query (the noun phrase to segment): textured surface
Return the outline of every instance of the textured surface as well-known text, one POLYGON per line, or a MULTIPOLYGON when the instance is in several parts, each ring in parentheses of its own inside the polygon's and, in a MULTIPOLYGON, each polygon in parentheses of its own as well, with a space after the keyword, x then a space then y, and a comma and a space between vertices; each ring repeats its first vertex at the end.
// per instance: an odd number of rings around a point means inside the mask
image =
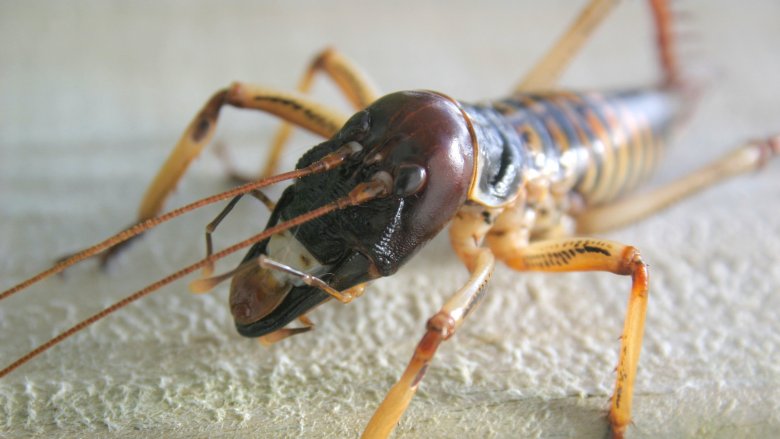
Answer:
MULTIPOLYGON (((145 185, 197 107, 215 89, 237 78, 290 89, 313 52, 332 43, 367 69, 384 91, 431 87, 468 100, 500 95, 509 89, 574 13, 580 2, 450 2, 443 8, 402 1, 390 6, 347 1, 319 2, 132 2, 75 1, 43 7, 32 2, 1 1, 0 10, 0 279, 6 288, 47 266, 54 258, 109 235, 130 222, 145 185)), ((226 289, 204 296, 192 296, 182 281, 101 322, 40 357, 0 382, 0 435, 188 436, 355 437, 404 366, 428 317, 467 277, 443 238, 436 240, 396 276, 379 281, 351 306, 327 305, 312 314, 318 330, 265 349, 235 333, 225 305, 226 289)), ((780 432, 780 268, 780 166, 775 162, 765 173, 731 182, 608 237, 638 246, 651 266, 652 293, 637 387, 632 437, 770 437, 780 432)), ((629 281, 608 274, 518 275, 501 266, 494 277, 490 296, 452 341, 445 345, 398 429, 399 437, 594 437, 601 437, 629 281)), ((688 1, 702 54, 696 58, 714 79, 700 111, 672 151, 659 178, 668 179, 748 138, 777 131, 780 110, 779 5, 775 0, 751 1, 748 7, 724 1, 688 1)), ((88 314, 203 254, 202 228, 219 210, 215 207, 154 231, 103 274, 88 262, 0 304, 0 361, 5 364, 88 314)), ((614 14, 562 81, 568 86, 597 87, 646 83, 657 77, 644 5, 632 1, 614 14)), ((270 118, 226 110, 219 135, 244 170, 255 170, 274 124, 270 118)), ((225 188, 218 160, 209 152, 198 162, 169 204, 173 206, 225 188)), ((254 232, 266 217, 261 208, 247 201, 217 233, 223 246, 254 232)), ((324 101, 343 102, 324 84, 316 95, 324 101)), ((301 134, 290 159, 315 140, 301 134)))

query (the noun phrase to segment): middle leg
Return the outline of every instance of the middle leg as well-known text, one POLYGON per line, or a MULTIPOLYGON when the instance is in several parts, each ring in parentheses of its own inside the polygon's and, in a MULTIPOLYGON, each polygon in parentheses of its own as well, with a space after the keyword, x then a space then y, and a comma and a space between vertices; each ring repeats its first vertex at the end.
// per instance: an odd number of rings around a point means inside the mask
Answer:
POLYGON ((504 258, 504 262, 510 267, 519 271, 563 272, 588 271, 602 271, 631 276, 632 284, 621 341, 615 388, 611 401, 609 418, 614 438, 622 438, 630 421, 633 388, 643 336, 648 294, 648 270, 636 248, 611 241, 588 238, 560 238, 533 243, 525 247, 516 247, 513 252, 504 258))

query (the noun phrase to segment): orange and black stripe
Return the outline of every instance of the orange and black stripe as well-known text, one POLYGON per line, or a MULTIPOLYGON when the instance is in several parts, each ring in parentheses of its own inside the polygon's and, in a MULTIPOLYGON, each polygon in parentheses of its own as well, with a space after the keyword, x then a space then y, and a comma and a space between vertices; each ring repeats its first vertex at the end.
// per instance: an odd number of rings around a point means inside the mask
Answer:
MULTIPOLYGON (((508 149, 520 149, 512 157, 524 157, 527 163, 514 164, 527 172, 548 175, 552 183, 571 180, 569 189, 578 193, 591 205, 606 203, 619 197, 646 180, 654 168, 662 151, 662 143, 667 136, 677 115, 676 97, 664 89, 645 89, 624 92, 594 93, 553 92, 541 94, 518 94, 506 99, 481 105, 463 105, 473 120, 495 120, 498 114, 502 121, 482 130, 514 131, 510 133, 501 133, 479 139, 480 148, 490 149, 493 157, 508 149), (571 163, 567 169, 561 159, 566 154, 572 154, 578 159, 572 176, 571 163)), ((508 166, 494 158, 490 166, 508 166)))

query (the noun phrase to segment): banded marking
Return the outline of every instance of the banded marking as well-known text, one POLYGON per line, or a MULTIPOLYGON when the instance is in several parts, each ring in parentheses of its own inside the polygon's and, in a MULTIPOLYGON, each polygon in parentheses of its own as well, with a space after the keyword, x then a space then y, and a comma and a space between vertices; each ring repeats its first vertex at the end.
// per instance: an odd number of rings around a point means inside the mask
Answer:
POLYGON ((613 155, 617 156, 614 168, 610 177, 610 184, 605 188, 604 199, 609 200, 615 199, 625 185, 627 175, 631 172, 630 166, 630 159, 633 152, 632 145, 629 144, 628 137, 615 112, 607 101, 603 98, 601 94, 593 93, 582 96, 588 104, 593 112, 599 117, 608 133, 613 150, 613 155))
MULTIPOLYGON (((562 95, 531 95, 518 96, 522 102, 527 104, 529 109, 540 118, 553 118, 566 134, 570 148, 590 150, 589 146, 593 145, 593 137, 585 125, 576 114, 572 112, 566 107, 557 102, 562 99, 562 95)), ((586 156, 588 161, 581 167, 581 175, 575 179, 574 187, 579 187, 583 185, 592 185, 598 178, 598 174, 601 159, 599 155, 588 152, 586 156)), ((560 145, 556 145, 557 149, 556 156, 560 157, 563 152, 560 145)))
POLYGON ((627 176, 622 189, 618 195, 620 195, 636 187, 640 182, 644 180, 647 174, 648 158, 648 148, 642 134, 641 122, 636 119, 635 112, 622 103, 617 99, 606 99, 616 112, 618 118, 625 127, 630 139, 628 146, 632 151, 634 160, 632 160, 631 172, 627 176))
POLYGON ((552 185, 578 192, 588 204, 602 204, 616 199, 646 179, 654 169, 662 150, 661 138, 666 134, 669 122, 674 117, 664 98, 663 91, 650 90, 608 94, 560 92, 537 94, 519 94, 493 104, 523 138, 529 151, 537 159, 544 153, 544 159, 530 165, 530 169, 550 176, 552 185), (561 160, 565 153, 578 155, 575 166, 562 164, 561 160), (547 162, 556 160, 558 165, 554 167, 547 162))
POLYGON ((575 190, 581 193, 588 202, 592 202, 591 198, 602 177, 605 144, 597 137, 592 128, 580 115, 574 108, 572 102, 564 97, 559 98, 551 100, 550 105, 553 111, 559 110, 564 120, 570 123, 574 128, 578 134, 578 138, 580 143, 580 148, 587 150, 588 162, 582 180, 575 186, 575 190))

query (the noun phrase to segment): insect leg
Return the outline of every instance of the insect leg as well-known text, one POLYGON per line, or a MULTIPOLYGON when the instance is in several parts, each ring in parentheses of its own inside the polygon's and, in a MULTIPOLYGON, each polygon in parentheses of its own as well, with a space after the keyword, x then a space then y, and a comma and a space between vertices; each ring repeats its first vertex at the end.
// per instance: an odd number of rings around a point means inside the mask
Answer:
POLYGON ((475 261, 475 266, 467 283, 443 305, 439 312, 428 320, 425 333, 416 348, 409 364, 401 377, 393 386, 369 422, 361 438, 385 438, 391 433, 414 395, 439 345, 452 336, 468 314, 478 305, 484 295, 488 281, 494 267, 494 257, 488 249, 482 249, 475 261))
MULTIPOLYGON (((189 165, 209 142, 214 134, 220 110, 225 105, 258 110, 272 114, 324 137, 330 137, 346 122, 346 117, 338 112, 313 102, 296 94, 282 92, 245 83, 234 83, 229 88, 218 91, 208 101, 191 122, 157 174, 148 188, 139 207, 137 223, 154 217, 162 210, 164 201, 186 171, 189 165)), ((129 240, 104 252, 101 258, 103 265, 132 241, 129 240)))
MULTIPOLYGON (((206 259, 213 254, 213 248, 212 235, 221 222, 234 208, 243 196, 243 193, 233 198, 219 214, 214 220, 207 224, 205 232, 206 250, 206 259)), ((254 190, 249 193, 264 204, 268 209, 272 211, 275 205, 266 195, 259 190, 254 190)), ((213 264, 209 264, 203 268, 203 278, 211 275, 213 271, 213 264)))
POLYGON ((191 122, 148 189, 139 209, 139 218, 144 219, 153 216, 161 210, 164 200, 184 173, 187 167, 209 142, 215 131, 219 111, 225 104, 240 108, 248 108, 270 113, 324 137, 330 137, 347 121, 344 115, 308 100, 301 96, 243 83, 234 83, 227 89, 217 92, 191 122))
POLYGON ((622 334, 615 389, 611 402, 609 417, 614 437, 622 438, 630 419, 633 388, 643 335, 648 293, 648 274, 647 267, 641 258, 638 250, 633 247, 610 241, 586 238, 564 238, 533 243, 523 248, 516 248, 515 254, 504 258, 504 262, 512 268, 521 271, 563 272, 586 271, 603 271, 632 276, 632 287, 629 299, 627 313, 622 334))
POLYGON ((591 0, 580 13, 576 20, 569 27, 556 43, 530 71, 515 89, 516 92, 538 91, 553 87, 558 78, 569 63, 603 20, 620 0, 591 0))
POLYGON ((607 205, 586 210, 576 217, 578 233, 598 233, 635 222, 693 194, 732 177, 760 169, 774 156, 780 155, 780 134, 763 140, 748 142, 708 165, 693 172, 686 176, 647 193, 623 199, 607 205))
POLYGON ((466 264, 471 274, 466 284, 457 291, 427 323, 425 333, 417 346, 409 363, 403 374, 390 390, 372 417, 363 433, 362 439, 385 438, 391 433, 407 408, 440 344, 451 337, 469 314, 474 310, 484 297, 488 281, 493 271, 495 258, 490 250, 480 246, 490 223, 484 219, 494 214, 477 206, 468 206, 460 210, 453 222, 450 231, 451 241, 457 253, 466 264))
MULTIPOLYGON (((375 87, 361 69, 337 50, 332 48, 327 48, 317 55, 307 68, 296 89, 301 93, 309 93, 311 89, 315 75, 319 72, 324 73, 331 78, 344 94, 355 109, 361 110, 378 98, 379 94, 375 87)), ((273 139, 268 158, 261 173, 261 177, 273 175, 277 167, 285 145, 292 131, 292 127, 289 123, 283 122, 278 129, 273 139)))
POLYGON ((665 85, 678 85, 682 79, 681 77, 680 66, 676 49, 676 40, 672 24, 674 16, 668 0, 650 0, 650 4, 655 23, 659 59, 663 72, 665 85))

